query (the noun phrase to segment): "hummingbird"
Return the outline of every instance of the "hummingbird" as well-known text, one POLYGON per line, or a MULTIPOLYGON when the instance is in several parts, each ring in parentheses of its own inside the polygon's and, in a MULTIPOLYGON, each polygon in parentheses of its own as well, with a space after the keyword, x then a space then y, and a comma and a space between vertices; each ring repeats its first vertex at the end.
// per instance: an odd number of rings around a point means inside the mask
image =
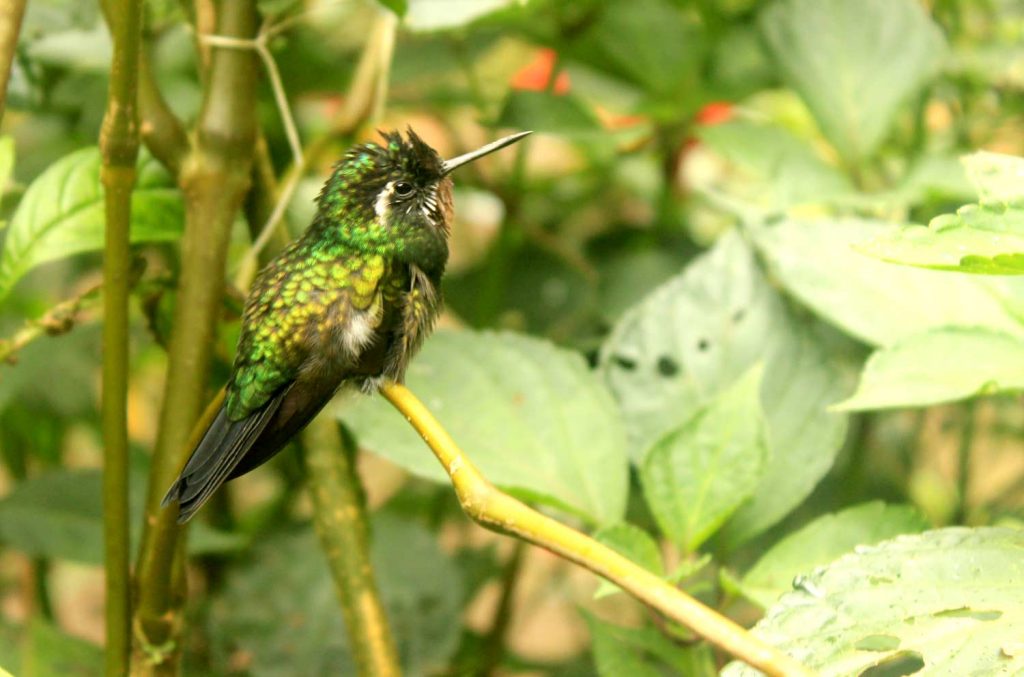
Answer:
POLYGON ((409 128, 404 138, 399 132, 380 132, 384 142, 353 146, 337 163, 317 199, 317 213, 307 230, 258 273, 245 304, 237 351, 221 407, 162 502, 162 508, 177 502, 179 523, 187 522, 224 482, 244 474, 268 460, 309 423, 342 386, 352 385, 369 394, 386 381, 402 382, 407 365, 433 327, 441 306, 440 282, 448 259, 448 242, 453 213, 452 172, 459 167, 523 139, 530 131, 510 135, 447 161, 409 128))

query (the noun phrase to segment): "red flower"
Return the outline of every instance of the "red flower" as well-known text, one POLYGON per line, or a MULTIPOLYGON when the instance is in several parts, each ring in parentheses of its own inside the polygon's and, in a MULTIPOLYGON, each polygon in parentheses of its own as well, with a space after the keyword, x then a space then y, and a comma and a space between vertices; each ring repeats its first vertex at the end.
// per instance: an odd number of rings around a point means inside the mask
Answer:
MULTIPOLYGON (((510 84, 513 89, 529 91, 545 91, 549 89, 553 71, 557 56, 555 50, 548 48, 542 48, 537 51, 533 60, 517 72, 513 77, 510 84)), ((568 74, 563 71, 559 73, 555 79, 552 90, 554 94, 565 94, 571 89, 568 74)))

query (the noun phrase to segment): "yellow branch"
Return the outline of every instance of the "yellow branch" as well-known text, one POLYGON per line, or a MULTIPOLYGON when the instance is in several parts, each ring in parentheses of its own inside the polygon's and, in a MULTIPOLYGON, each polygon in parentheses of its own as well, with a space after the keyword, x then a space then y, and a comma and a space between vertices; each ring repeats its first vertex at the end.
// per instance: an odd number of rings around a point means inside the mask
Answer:
POLYGON ((602 576, 668 617, 679 622, 721 649, 772 676, 809 676, 815 674, 787 655, 752 635, 742 627, 614 551, 583 534, 538 512, 494 487, 466 457, 441 425, 411 391, 402 385, 388 384, 381 388, 382 395, 398 409, 423 438, 450 476, 460 504, 468 516, 485 527, 512 535, 549 550, 602 576))

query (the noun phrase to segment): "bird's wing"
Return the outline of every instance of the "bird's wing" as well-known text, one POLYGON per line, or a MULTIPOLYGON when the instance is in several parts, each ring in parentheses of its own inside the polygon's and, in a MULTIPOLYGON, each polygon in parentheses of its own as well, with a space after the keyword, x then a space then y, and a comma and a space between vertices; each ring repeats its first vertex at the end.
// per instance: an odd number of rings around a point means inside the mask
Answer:
POLYGON ((179 476, 170 488, 161 503, 162 508, 176 500, 179 505, 178 523, 185 523, 192 515, 228 477, 259 438, 291 389, 289 384, 268 401, 266 405, 240 420, 232 420, 228 417, 226 403, 222 405, 217 415, 179 476))

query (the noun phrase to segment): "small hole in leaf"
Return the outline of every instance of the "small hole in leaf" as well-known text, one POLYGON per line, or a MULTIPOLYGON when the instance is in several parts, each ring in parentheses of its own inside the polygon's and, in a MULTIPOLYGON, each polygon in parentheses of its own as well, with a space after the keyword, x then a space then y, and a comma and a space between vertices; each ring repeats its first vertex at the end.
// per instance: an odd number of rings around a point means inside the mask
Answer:
POLYGON ((620 355, 613 355, 612 358, 613 363, 625 370, 632 371, 636 369, 637 365, 636 360, 620 355))
POLYGON ((664 355, 658 358, 658 360, 656 364, 659 375, 666 377, 671 377, 676 375, 680 369, 678 365, 670 356, 664 355))
POLYGON ((707 351, 710 347, 710 342, 706 339, 703 338, 698 341, 697 346, 698 350, 702 352, 707 351))
POLYGON ((921 655, 914 651, 901 651, 891 656, 860 673, 859 677, 900 677, 916 673, 922 669, 925 664, 921 655))

